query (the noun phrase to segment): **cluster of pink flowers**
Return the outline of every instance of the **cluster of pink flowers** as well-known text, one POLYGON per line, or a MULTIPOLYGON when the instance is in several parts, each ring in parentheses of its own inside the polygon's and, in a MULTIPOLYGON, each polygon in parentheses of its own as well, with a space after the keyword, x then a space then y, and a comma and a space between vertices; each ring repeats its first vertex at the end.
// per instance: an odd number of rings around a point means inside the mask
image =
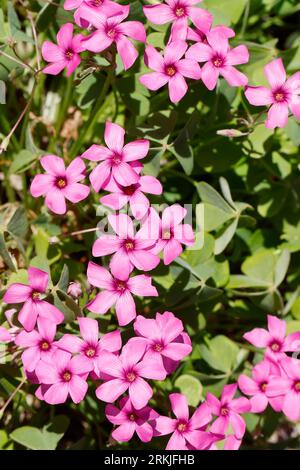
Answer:
MULTIPOLYGON (((144 6, 143 11, 149 22, 158 25, 171 24, 170 34, 165 49, 161 53, 147 42, 145 26, 140 21, 126 21, 130 11, 130 5, 122 5, 110 0, 65 0, 64 9, 74 11, 74 20, 81 32, 74 35, 74 26, 71 22, 62 26, 57 35, 57 44, 47 41, 43 42, 42 53, 43 57, 49 64, 43 69, 44 73, 56 75, 66 68, 68 77, 81 64, 81 54, 87 51, 97 54, 102 52, 109 61, 113 60, 114 50, 118 53, 126 70, 133 66, 138 56, 138 51, 132 40, 145 44, 144 58, 146 66, 153 71, 140 76, 140 82, 149 89, 155 91, 168 84, 170 101, 177 104, 189 90, 186 79, 201 80, 208 90, 214 90, 221 75, 231 87, 245 87, 245 95, 251 105, 258 106, 268 106, 267 128, 286 127, 289 111, 300 120, 300 71, 287 79, 282 59, 275 59, 265 67, 265 73, 271 88, 248 86, 248 77, 236 68, 237 65, 247 64, 249 60, 249 53, 246 45, 239 45, 231 49, 229 41, 236 35, 232 29, 223 25, 213 26, 213 15, 208 11, 197 6, 199 0, 166 0, 154 5, 144 6)), ((129 174, 128 164, 125 176, 125 164, 122 176, 117 170, 116 183, 109 187, 113 193, 122 194, 124 205, 130 197, 134 203, 137 199, 142 200, 142 193, 148 191, 150 181, 142 180, 137 190, 132 194, 122 193, 117 183, 123 185, 129 174)), ((109 172, 107 162, 103 162, 102 166, 95 170, 94 181, 98 191, 103 183, 102 179, 109 172), (103 174, 100 181, 95 181, 101 170, 103 174)), ((92 153, 93 159, 106 160, 108 156, 108 151, 105 158, 100 149, 98 157, 92 153)), ((114 196, 105 199, 107 205, 115 205, 114 196)), ((125 158, 126 152, 124 148, 124 163, 132 161, 125 158)), ((119 205, 121 200, 118 196, 119 205)))

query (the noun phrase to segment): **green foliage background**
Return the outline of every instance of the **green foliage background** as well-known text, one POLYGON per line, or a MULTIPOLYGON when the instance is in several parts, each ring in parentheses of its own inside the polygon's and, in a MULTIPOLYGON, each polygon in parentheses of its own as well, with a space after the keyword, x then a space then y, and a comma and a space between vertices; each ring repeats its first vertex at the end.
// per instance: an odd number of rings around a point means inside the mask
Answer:
MULTIPOLYGON (((125 73, 118 61, 115 76, 106 73, 104 58, 69 79, 63 74, 53 78, 33 71, 38 64, 31 19, 36 26, 39 48, 45 39, 54 40, 59 26, 72 19, 71 14, 45 0, 19 1, 0 0, 0 134, 3 151, 0 155, 0 245, 1 295, 9 283, 26 281, 26 269, 30 264, 51 272, 55 305, 63 310, 68 320, 66 331, 76 331, 76 324, 71 322, 87 303, 86 264, 90 257, 94 234, 70 235, 92 227, 107 213, 99 205, 96 193, 61 218, 47 212, 42 200, 33 200, 28 190, 33 176, 39 169, 39 157, 46 153, 54 153, 69 161, 93 143, 101 143, 106 118, 124 125, 131 139, 143 136, 151 141, 151 150, 144 172, 158 176, 164 187, 164 195, 152 200, 156 203, 193 204, 194 223, 198 226, 197 249, 187 251, 169 267, 159 267, 154 273, 154 282, 160 294, 156 300, 139 300, 138 311, 145 315, 171 310, 182 319, 193 341, 193 352, 170 378, 156 385, 152 406, 164 414, 168 409, 168 393, 179 389, 186 394, 192 407, 197 405, 208 390, 218 395, 223 386, 262 358, 261 354, 243 341, 242 336, 249 329, 265 325, 267 312, 275 314, 287 320, 289 332, 300 331, 300 125, 291 117, 285 130, 269 131, 263 125, 265 114, 249 106, 241 90, 231 88, 222 80, 216 92, 210 93, 198 82, 192 82, 187 96, 176 107, 169 102, 166 89, 153 94, 139 83, 138 76, 147 70, 143 62, 143 47, 134 68, 125 73), (78 304, 65 293, 69 280, 81 282, 84 293, 78 304), (25 115, 14 133, 6 138, 24 108, 25 115), (223 129, 235 129, 233 139, 221 134, 223 129), (20 57, 29 67, 17 64, 20 57)), ((78 406, 68 403, 54 408, 40 402, 34 396, 35 387, 25 383, 17 392, 0 418, 0 449, 66 449, 141 448, 137 439, 121 447, 110 441, 111 426, 104 417, 104 406, 96 399, 92 383, 86 399, 78 406)), ((298 0, 205 0, 202 4, 215 15, 215 24, 231 25, 237 33, 232 44, 245 43, 250 49, 250 62, 242 68, 252 85, 264 84, 263 66, 274 58, 282 57, 290 74, 300 70, 300 6, 298 0)), ((270 411, 261 416, 248 415, 244 448, 299 448, 298 431, 281 416, 270 411)), ((0 345, 0 409, 22 382, 20 360, 12 347, 5 356, 5 347, 0 345)), ((167 27, 148 26, 148 42, 162 48, 167 35, 167 27)), ((145 22, 141 1, 132 1, 131 18, 145 22)), ((102 333, 116 327, 114 314, 99 318, 102 333)), ((163 448, 166 439, 155 439, 148 448, 163 448)), ((5 321, 3 304, 0 324, 5 321)))

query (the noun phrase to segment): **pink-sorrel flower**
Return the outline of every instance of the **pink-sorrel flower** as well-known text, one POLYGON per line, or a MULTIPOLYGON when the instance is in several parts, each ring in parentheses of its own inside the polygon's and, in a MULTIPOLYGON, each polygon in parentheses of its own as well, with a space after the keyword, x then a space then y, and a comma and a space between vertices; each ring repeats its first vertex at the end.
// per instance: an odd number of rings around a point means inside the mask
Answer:
POLYGON ((124 393, 128 390, 131 402, 135 409, 139 410, 145 407, 153 394, 152 388, 144 379, 164 380, 167 375, 159 360, 154 357, 143 358, 146 346, 144 343, 140 342, 136 344, 128 343, 123 347, 120 357, 108 352, 103 352, 98 361, 101 372, 108 375, 109 379, 97 388, 96 394, 99 399, 105 402, 112 403, 124 393))
POLYGON ((129 341, 138 341, 142 339, 146 342, 147 348, 146 355, 157 356, 161 362, 167 373, 170 373, 170 367, 172 371, 174 363, 177 365, 184 357, 191 353, 192 349, 191 342, 189 336, 185 333, 182 321, 175 317, 172 312, 164 312, 164 314, 156 313, 156 319, 148 319, 142 316, 138 316, 134 324, 135 333, 141 338, 133 338, 129 341))
POLYGON ((171 407, 176 419, 163 416, 158 417, 155 422, 155 429, 158 435, 166 435, 172 433, 172 435, 168 442, 166 449, 169 450, 189 450, 193 449, 202 450, 209 448, 216 439, 213 435, 205 431, 205 429, 211 420, 211 413, 209 407, 204 403, 197 408, 191 418, 189 416, 189 409, 186 397, 182 394, 178 393, 174 393, 169 396, 171 407))
POLYGON ((75 299, 76 299, 82 296, 82 291, 81 286, 79 282, 71 282, 68 287, 67 293, 72 297, 75 299))
POLYGON ((74 403, 80 403, 84 398, 88 389, 88 385, 86 379, 91 367, 90 362, 86 357, 79 355, 72 358, 71 354, 61 350, 56 350, 52 356, 50 361, 40 361, 37 366, 35 372, 41 384, 37 392, 38 397, 42 397, 48 404, 60 404, 65 402, 69 395, 74 403))
POLYGON ((276 362, 285 356, 285 352, 294 352, 299 350, 300 346, 300 332, 293 333, 287 336, 286 335, 286 322, 268 314, 268 330, 260 328, 256 328, 247 333, 243 337, 250 343, 259 348, 266 348, 266 355, 276 362))
POLYGON ((245 94, 249 102, 255 106, 269 106, 268 117, 266 121, 266 127, 272 129, 279 127, 281 128, 286 126, 288 119, 289 109, 297 119, 300 119, 300 72, 295 73, 291 77, 287 79, 285 70, 282 59, 276 59, 264 67, 265 75, 270 85, 270 89, 262 86, 256 87, 247 87, 245 94))
POLYGON ((187 92, 188 88, 185 77, 197 80, 201 79, 201 70, 196 60, 187 59, 187 58, 182 59, 188 47, 187 43, 179 40, 180 41, 175 41, 167 45, 164 52, 164 58, 153 46, 147 45, 145 52, 145 62, 148 67, 155 71, 150 73, 145 74, 140 77, 140 81, 144 86, 153 91, 157 90, 167 84, 168 86, 170 100, 174 103, 178 102, 184 97, 187 92))
POLYGON ((201 62, 205 62, 201 72, 201 77, 203 82, 208 89, 212 90, 216 87, 219 76, 223 76, 230 86, 236 87, 247 85, 248 81, 246 75, 237 70, 234 66, 247 63, 249 60, 249 53, 247 47, 243 45, 230 49, 228 39, 221 30, 217 29, 209 32, 206 37, 207 39, 207 43, 197 43, 192 45, 186 53, 186 57, 201 62))
POLYGON ((105 128, 104 139, 107 147, 94 144, 82 154, 82 157, 92 161, 103 161, 94 168, 90 175, 90 180, 94 190, 97 192, 108 184, 112 177, 120 186, 129 186, 138 183, 140 178, 138 174, 131 165, 146 156, 149 150, 149 141, 145 140, 138 140, 124 145, 125 130, 121 126, 107 121, 105 128))
POLYGON ((134 408, 129 397, 123 397, 119 403, 119 408, 110 404, 106 406, 105 411, 107 419, 112 423, 117 426, 112 433, 112 437, 119 442, 128 442, 133 436, 135 431, 142 442, 151 442, 153 435, 153 430, 154 420, 159 416, 157 412, 148 406, 145 407, 138 410, 134 408))
POLYGON ((163 252, 164 265, 168 265, 182 253, 182 244, 188 246, 192 246, 195 241, 193 230, 190 224, 181 224, 187 213, 187 210, 178 204, 173 205, 168 207, 163 211, 161 221, 158 214, 153 208, 150 208, 148 217, 144 222, 140 232, 141 237, 146 238, 148 232, 152 238, 157 238, 157 242, 151 251, 156 254, 163 252))
POLYGON ((39 317, 37 320, 38 329, 29 332, 23 331, 18 334, 15 339, 15 344, 25 349, 22 355, 22 361, 25 369, 30 373, 35 370, 40 360, 47 362, 50 360, 53 354, 58 348, 53 344, 56 333, 56 324, 47 318, 39 317))
POLYGON ((104 196, 99 200, 102 204, 116 210, 123 208, 128 203, 129 203, 133 216, 140 221, 147 213, 150 206, 150 202, 144 193, 158 195, 162 194, 162 186, 158 179, 152 176, 145 175, 147 176, 140 176, 138 182, 126 187, 118 185, 115 181, 111 180, 109 184, 105 188, 106 191, 110 191, 112 193, 104 196))
POLYGON ((244 397, 233 399, 234 396, 237 390, 237 384, 232 384, 224 386, 220 401, 212 394, 208 392, 206 401, 212 412, 217 418, 211 426, 210 431, 217 434, 225 435, 228 428, 231 424, 236 438, 240 440, 244 436, 246 427, 244 419, 240 415, 240 413, 246 413, 250 411, 251 407, 250 401, 244 397))
POLYGON ((135 235, 132 219, 125 214, 114 215, 110 213, 108 220, 116 235, 103 235, 96 240, 93 246, 92 252, 95 257, 105 256, 114 253, 110 262, 110 268, 114 274, 121 280, 127 281, 130 274, 135 266, 138 270, 145 271, 149 271, 153 269, 158 265, 160 260, 158 256, 150 252, 148 248, 153 247, 156 241, 150 237, 145 235, 145 231, 142 227, 135 235))
POLYGON ((42 46, 42 55, 45 61, 50 62, 43 70, 44 73, 54 75, 58 75, 65 67, 67 70, 67 76, 71 75, 73 71, 77 68, 81 61, 79 54, 85 50, 82 41, 84 37, 82 34, 78 34, 73 37, 73 23, 67 23, 61 27, 57 35, 57 45, 49 41, 45 41, 42 46))
POLYGON ((13 308, 5 311, 5 316, 9 325, 9 328, 8 328, 1 326, 0 329, 0 343, 7 343, 14 342, 16 336, 21 330, 22 332, 22 327, 15 325, 13 320, 14 316, 17 311, 17 310, 13 308))
POLYGON ((274 378, 267 386, 267 392, 270 397, 277 397, 281 404, 282 411, 291 421, 298 421, 300 417, 300 360, 286 356, 280 360, 280 364, 282 371, 281 377, 274 378))
POLYGON ((270 382, 272 382, 273 378, 280 377, 280 368, 274 363, 266 359, 252 369, 252 377, 249 377, 243 374, 238 378, 238 384, 241 391, 245 394, 251 396, 250 400, 252 413, 262 413, 267 407, 269 403, 276 412, 281 411, 281 399, 269 397, 268 394, 268 387, 270 382))
POLYGON ((74 203, 78 203, 87 197, 90 191, 89 187, 78 182, 85 178, 85 166, 83 160, 78 157, 73 160, 70 165, 66 168, 63 159, 54 155, 48 155, 41 158, 40 162, 46 173, 36 175, 31 184, 30 191, 33 197, 46 196, 45 202, 49 209, 56 214, 60 215, 65 213, 67 209, 66 204, 66 199, 74 203))
POLYGON ((64 315, 53 305, 43 299, 49 282, 49 274, 35 267, 29 267, 28 271, 29 285, 18 283, 11 284, 8 288, 3 298, 3 301, 8 304, 15 304, 24 303, 18 315, 18 319, 27 332, 34 329, 38 317, 47 318, 57 324, 63 323, 64 315))
POLYGON ((105 314, 114 304, 119 325, 124 326, 130 323, 136 316, 136 309, 132 294, 142 296, 158 296, 157 290, 151 283, 151 277, 144 275, 140 275, 134 276, 125 280, 122 274, 121 267, 116 271, 112 269, 113 277, 108 270, 90 261, 88 266, 87 275, 89 283, 94 286, 103 289, 87 306, 87 309, 95 313, 105 314))
POLYGON ((172 22, 171 36, 171 40, 177 39, 179 35, 181 39, 186 40, 189 18, 196 27, 207 29, 208 31, 213 19, 212 14, 205 10, 198 7, 192 6, 200 2, 198 0, 165 0, 164 3, 142 7, 145 15, 149 21, 155 24, 164 24, 172 22))
POLYGON ((146 41, 146 33, 144 25, 138 21, 124 21, 127 17, 129 13, 129 9, 123 13, 108 18, 89 8, 82 7, 83 17, 97 29, 91 35, 84 39, 83 44, 86 49, 93 52, 102 52, 114 43, 116 44, 117 51, 120 56, 126 71, 134 64, 138 56, 138 51, 128 38, 145 43, 146 41))
POLYGON ((90 363, 90 370, 95 372, 98 377, 100 376, 100 372, 98 368, 98 359, 104 350, 114 353, 120 350, 122 346, 120 331, 118 330, 105 334, 99 340, 99 326, 97 320, 90 318, 79 317, 78 320, 80 331, 82 338, 72 334, 65 334, 60 340, 55 343, 58 348, 74 354, 79 354, 85 356, 90 363))

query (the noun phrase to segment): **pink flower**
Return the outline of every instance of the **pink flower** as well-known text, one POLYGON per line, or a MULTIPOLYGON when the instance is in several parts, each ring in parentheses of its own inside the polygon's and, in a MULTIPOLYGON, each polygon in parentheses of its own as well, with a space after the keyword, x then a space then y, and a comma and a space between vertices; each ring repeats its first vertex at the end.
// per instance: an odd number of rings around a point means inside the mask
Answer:
POLYGON ((71 282, 68 287, 67 293, 75 299, 76 299, 82 296, 82 291, 81 286, 79 282, 71 282))
POLYGON ((14 304, 25 303, 19 312, 18 319, 23 326, 27 331, 31 331, 35 326, 38 317, 47 318, 56 324, 60 324, 64 319, 64 315, 53 305, 43 300, 49 281, 49 274, 35 267, 29 267, 28 271, 29 285, 18 283, 11 284, 8 288, 3 298, 3 301, 8 304, 14 304))
POLYGON ((144 26, 140 21, 123 21, 129 15, 129 10, 125 10, 124 13, 108 18, 89 8, 85 8, 83 16, 84 18, 97 29, 91 35, 84 39, 83 44, 86 49, 93 52, 102 52, 114 43, 123 63, 125 70, 128 70, 135 62, 138 56, 138 51, 128 38, 145 43, 146 39, 146 34, 144 26))
POLYGON ((97 192, 109 183, 112 177, 118 185, 125 186, 129 186, 138 183, 140 178, 132 165, 146 156, 149 150, 149 141, 145 140, 139 140, 129 143, 124 146, 124 141, 125 131, 121 126, 107 121, 105 128, 104 139, 107 146, 93 145, 83 153, 82 157, 92 161, 103 161, 93 169, 90 175, 90 180, 94 190, 97 192))
POLYGON ((135 333, 141 338, 133 338, 129 341, 139 341, 142 337, 146 341, 147 349, 146 356, 157 357, 161 362, 167 373, 170 373, 174 365, 178 365, 178 361, 180 361, 192 351, 191 342, 189 336, 184 331, 182 321, 175 317, 172 312, 164 312, 163 314, 157 313, 156 315, 156 319, 148 319, 142 316, 138 316, 134 324, 135 333))
POLYGON ((72 10, 76 9, 74 16, 75 21, 79 26, 88 28, 89 22, 84 19, 85 15, 85 11, 88 7, 95 12, 97 12, 107 17, 113 16, 117 14, 121 14, 129 11, 129 6, 120 5, 110 0, 66 0, 64 4, 64 10, 72 10))
POLYGON ((203 43, 199 43, 192 45, 186 53, 186 57, 201 62, 206 62, 202 69, 201 79, 209 90, 213 90, 216 86, 219 76, 223 76, 230 86, 245 86, 248 82, 248 78, 234 67, 235 65, 244 64, 249 61, 249 53, 247 48, 243 45, 230 49, 228 39, 219 28, 207 33, 207 44, 203 43))
POLYGON ((110 263, 110 268, 119 280, 127 281, 130 274, 135 266, 138 270, 149 271, 155 268, 159 263, 159 257, 148 250, 157 242, 144 234, 143 226, 135 235, 132 220, 125 214, 114 215, 110 213, 108 220, 111 226, 117 235, 112 235, 106 234, 99 237, 95 242, 92 250, 93 256, 97 257, 109 255, 113 253, 110 263))
POLYGON ((151 277, 144 275, 140 275, 125 279, 124 276, 119 277, 121 271, 112 269, 113 276, 104 268, 90 261, 87 272, 88 280, 90 284, 103 289, 87 306, 89 310, 95 313, 106 313, 115 303, 118 322, 120 326, 128 325, 136 316, 136 309, 132 294, 142 296, 159 296, 155 287, 151 285, 151 277))
POLYGON ((265 359, 252 369, 252 378, 249 377, 243 374, 238 378, 238 384, 241 391, 245 394, 251 396, 250 400, 252 413, 262 413, 267 407, 269 403, 276 412, 281 411, 280 401, 276 398, 272 398, 268 396, 268 385, 273 378, 280 376, 280 370, 278 366, 270 361, 265 359))
POLYGON ((66 204, 66 199, 74 203, 78 203, 87 197, 90 191, 89 187, 78 182, 85 178, 85 165, 81 158, 78 157, 73 160, 70 165, 66 168, 63 159, 54 155, 48 155, 43 157, 40 160, 42 166, 45 170, 47 174, 39 174, 35 176, 31 184, 30 191, 33 197, 46 196, 45 202, 50 210, 57 214, 63 214, 67 211, 66 204))
POLYGON ((112 193, 104 196, 99 200, 102 204, 116 210, 123 208, 129 202, 133 216, 139 220, 145 216, 150 206, 150 202, 144 193, 159 195, 162 193, 162 186, 158 179, 152 176, 140 176, 138 182, 129 186, 121 186, 112 180, 110 182, 104 189, 112 193))
POLYGON ((163 211, 161 221, 158 214, 154 209, 150 209, 148 218, 144 223, 140 231, 140 236, 146 239, 146 234, 150 233, 153 238, 158 238, 156 245, 150 250, 156 254, 163 251, 164 264, 168 265, 182 253, 182 244, 189 246, 193 245, 195 240, 193 231, 191 225, 187 224, 182 224, 182 222, 187 213, 186 209, 177 204, 168 207, 163 211))
POLYGON ((187 59, 188 58, 182 59, 182 57, 186 51, 188 46, 185 41, 175 41, 167 45, 164 52, 164 57, 153 47, 149 45, 146 47, 145 54, 145 64, 155 72, 145 74, 140 77, 140 82, 146 87, 151 90, 157 90, 167 84, 168 84, 169 94, 170 99, 173 103, 177 103, 184 97, 188 90, 188 86, 184 77, 193 78, 191 79, 199 80, 201 76, 201 69, 195 60, 187 59))
POLYGON ((53 344, 56 333, 56 324, 47 318, 39 317, 37 321, 38 330, 33 330, 29 332, 23 331, 16 336, 15 344, 25 349, 22 355, 22 361, 25 369, 30 373, 34 372, 40 360, 47 362, 50 360, 53 354, 57 349, 53 344))
POLYGON ((191 449, 203 450, 209 448, 216 439, 213 435, 205 431, 205 429, 211 420, 211 413, 209 407, 204 403, 197 408, 191 418, 189 418, 189 410, 187 400, 183 394, 178 393, 174 393, 169 396, 172 409, 176 419, 163 416, 157 417, 155 428, 159 436, 172 433, 172 435, 168 442, 166 449, 169 450, 193 450, 191 449))
POLYGON ((298 421, 300 417, 300 361, 286 356, 280 360, 280 365, 282 369, 281 377, 273 378, 267 386, 267 392, 270 397, 276 397, 281 404, 281 408, 284 414, 292 421, 298 421))
POLYGON ((118 357, 111 353, 105 351, 100 357, 98 361, 98 366, 102 373, 106 374, 110 378, 96 389, 96 394, 98 399, 109 403, 113 402, 128 390, 131 402, 134 408, 138 410, 145 407, 153 394, 152 388, 144 379, 164 380, 166 376, 165 370, 158 359, 154 357, 143 358, 146 345, 141 342, 135 344, 128 342, 123 348, 120 356, 118 357))
POLYGON ((47 74, 58 75, 65 67, 67 70, 67 76, 71 75, 73 71, 77 68, 81 61, 79 53, 83 52, 85 49, 82 43, 83 35, 78 34, 73 37, 73 27, 72 23, 67 23, 62 26, 57 34, 57 39, 58 45, 55 44, 49 41, 45 41, 42 46, 42 55, 45 61, 50 62, 42 71, 47 74))
POLYGON ((72 354, 58 349, 53 355, 50 362, 40 361, 37 366, 35 372, 42 386, 38 390, 36 394, 50 404, 57 404, 64 403, 67 399, 69 395, 74 403, 80 403, 84 398, 88 389, 88 385, 86 381, 87 376, 90 370, 90 362, 86 357, 79 355, 72 358, 72 354))
POLYGON ((208 392, 206 401, 210 408, 212 413, 218 417, 210 427, 210 431, 217 434, 225 435, 228 428, 231 425, 233 429, 235 437, 240 440, 244 435, 246 427, 244 419, 240 415, 240 413, 246 413, 250 411, 251 407, 250 401, 243 397, 233 399, 234 396, 237 390, 237 385, 235 384, 225 385, 222 392, 221 400, 218 400, 215 396, 208 392))
POLYGON ((105 409, 106 416, 109 421, 118 427, 112 432, 112 437, 119 442, 127 442, 132 438, 135 431, 142 442, 151 442, 153 435, 153 421, 159 416, 157 412, 148 406, 145 407, 138 410, 134 408, 129 397, 123 397, 119 403, 119 408, 112 405, 107 405, 105 409))
POLYGON ((268 330, 260 328, 256 328, 245 334, 244 337, 250 343, 259 348, 266 348, 266 355, 276 362, 285 356, 284 352, 291 352, 298 351, 300 347, 300 332, 294 333, 286 336, 286 322, 277 318, 274 316, 268 315, 268 330))
POLYGON ((291 77, 287 79, 285 70, 282 59, 276 59, 264 67, 265 75, 270 85, 270 88, 262 87, 247 87, 245 94, 249 102, 255 106, 261 106, 265 105, 269 106, 268 117, 266 121, 266 127, 272 129, 279 127, 284 127, 287 125, 289 109, 297 119, 300 119, 300 72, 295 73, 291 77))
POLYGON ((70 353, 83 355, 90 363, 90 370, 95 372, 98 377, 100 376, 100 372, 98 368, 98 359, 104 350, 114 353, 120 350, 122 346, 120 331, 118 330, 105 334, 99 340, 99 328, 97 320, 90 318, 78 317, 78 321, 81 335, 83 339, 73 334, 65 334, 60 340, 55 343, 57 347, 70 353))
POLYGON ((172 22, 171 36, 171 40, 177 39, 179 34, 181 39, 185 40, 186 39, 188 24, 188 20, 189 18, 196 27, 207 29, 211 24, 213 19, 212 14, 205 10, 198 7, 192 6, 200 2, 197 0, 165 0, 165 3, 142 7, 145 15, 149 21, 155 24, 164 24, 172 22))

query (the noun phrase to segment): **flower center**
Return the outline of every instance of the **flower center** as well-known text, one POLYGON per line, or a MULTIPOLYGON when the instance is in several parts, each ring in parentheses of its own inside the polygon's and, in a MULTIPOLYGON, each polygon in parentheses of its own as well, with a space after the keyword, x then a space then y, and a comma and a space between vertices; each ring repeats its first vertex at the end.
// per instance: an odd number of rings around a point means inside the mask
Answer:
POLYGON ((48 351, 50 348, 51 347, 48 341, 44 340, 40 343, 40 349, 43 351, 48 351))
POLYGON ((270 347, 273 352, 279 352, 281 348, 281 345, 277 342, 273 342, 275 343, 272 343, 270 347))
POLYGON ((86 351, 85 353, 87 357, 92 358, 95 356, 96 352, 95 348, 91 347, 89 347, 86 351))
POLYGON ((177 7, 175 10, 175 15, 179 18, 185 15, 185 9, 182 7, 177 7))
POLYGON ((168 66, 166 68, 166 74, 171 77, 173 77, 176 73, 176 68, 172 65, 168 66))
POLYGON ((135 414, 131 413, 128 417, 130 421, 135 421, 136 419, 136 418, 135 414))
POLYGON ((221 415, 224 416, 228 416, 229 412, 229 411, 226 407, 222 407, 221 410, 221 415))
POLYGON ((172 234, 170 230, 165 230, 163 233, 162 238, 165 240, 167 240, 171 239, 172 234))
POLYGON ((294 389, 298 392, 300 392, 300 381, 298 381, 300 380, 296 381, 294 385, 294 389))
POLYGON ((217 56, 213 58, 213 62, 212 60, 214 66, 218 68, 224 65, 224 59, 222 57, 218 56, 217 56))
POLYGON ((58 180, 57 178, 56 184, 58 188, 62 189, 66 187, 67 185, 67 181, 63 178, 59 178, 58 180))
POLYGON ((65 55, 67 59, 67 60, 71 60, 73 58, 74 54, 72 51, 68 50, 65 52, 65 55))
POLYGON ((127 287, 126 283, 122 281, 118 281, 116 285, 116 289, 119 291, 123 292, 125 291, 127 287))
POLYGON ((261 391, 264 392, 266 391, 267 387, 267 383, 265 382, 261 384, 260 387, 261 391))
POLYGON ((90 0, 89 4, 92 6, 97 7, 101 6, 103 2, 103 0, 90 0))
POLYGON ((129 382, 134 382, 136 378, 136 374, 132 371, 128 372, 127 371, 126 377, 129 382))
POLYGON ((177 430, 182 433, 183 432, 185 432, 187 427, 187 423, 185 422, 179 422, 177 426, 177 430))
POLYGON ((35 300, 39 300, 40 298, 40 292, 34 291, 32 294, 32 299, 35 300))
POLYGON ((281 89, 277 89, 273 94, 274 98, 276 102, 281 103, 285 101, 286 99, 286 94, 285 90, 280 88, 281 89))
POLYGON ((134 249, 134 241, 130 240, 126 240, 124 245, 125 245, 126 250, 128 250, 129 251, 134 249))
POLYGON ((163 349, 163 345, 159 343, 158 343, 153 346, 153 350, 156 352, 161 352, 163 349))
POLYGON ((70 371, 66 371, 64 372, 62 377, 65 382, 69 382, 71 380, 72 376, 71 372, 70 371))
POLYGON ((107 32, 107 36, 112 39, 115 39, 116 35, 117 34, 115 29, 111 28, 113 29, 109 29, 107 32))
POLYGON ((124 194, 130 196, 134 194, 137 188, 137 185, 134 184, 123 188, 122 190, 124 194))
POLYGON ((113 154, 115 155, 112 157, 112 161, 114 165, 118 165, 122 162, 122 158, 121 155, 117 154, 113 154))

